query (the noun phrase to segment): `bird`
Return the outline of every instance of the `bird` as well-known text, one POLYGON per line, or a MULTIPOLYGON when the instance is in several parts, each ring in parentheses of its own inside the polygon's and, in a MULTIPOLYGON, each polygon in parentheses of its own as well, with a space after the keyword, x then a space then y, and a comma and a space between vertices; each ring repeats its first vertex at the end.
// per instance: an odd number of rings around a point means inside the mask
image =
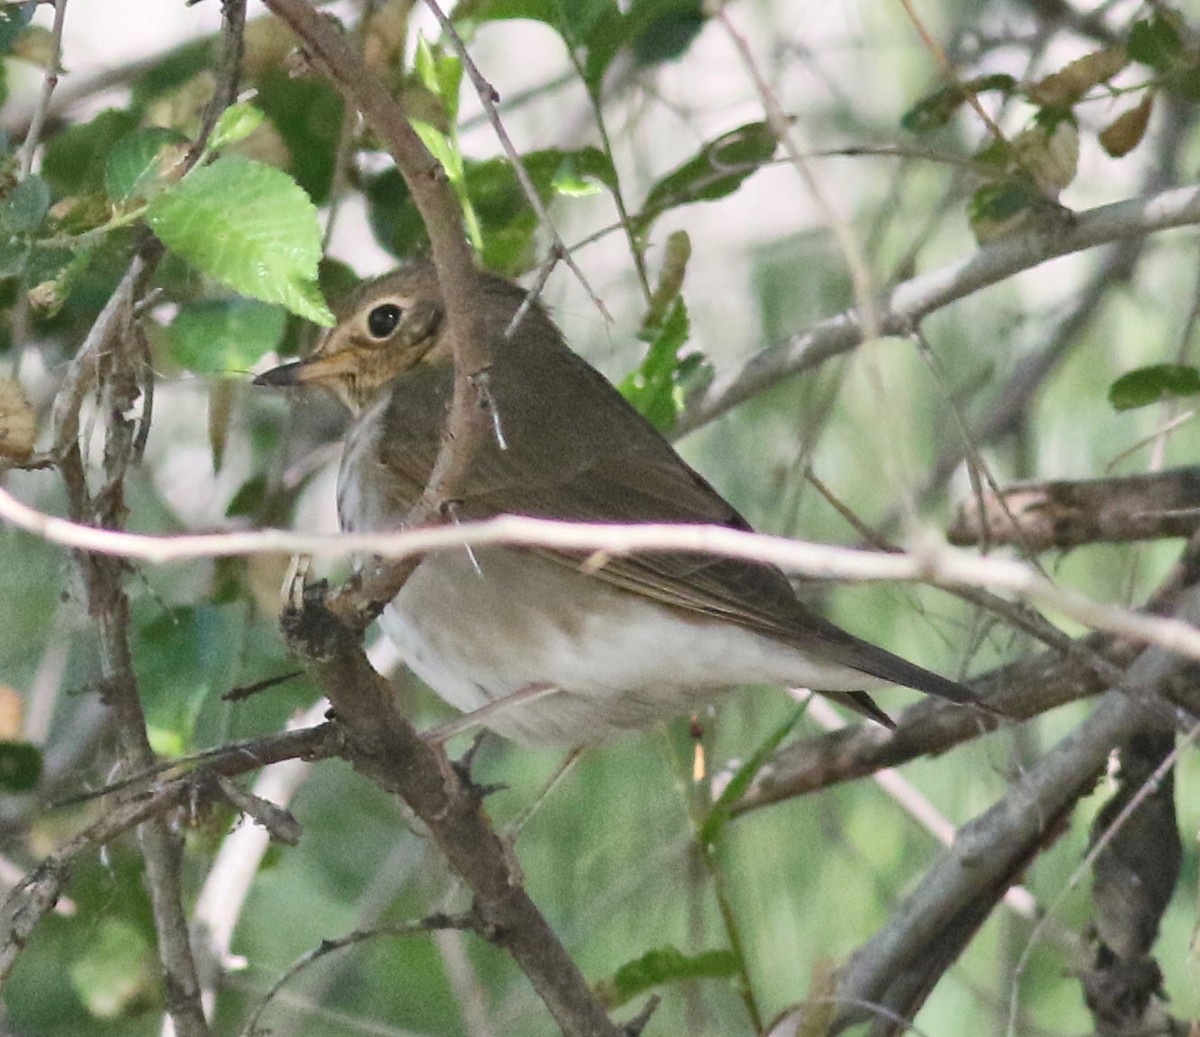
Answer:
MULTIPOLYGON (((844 631, 801 602, 781 568, 707 553, 637 552, 584 567, 585 554, 537 547, 481 546, 425 556, 379 619, 409 668, 445 701, 517 744, 577 748, 702 709, 738 684, 808 687, 888 727, 892 721, 866 693, 870 687, 899 684, 963 706, 980 705, 970 689, 844 631)), ((488 384, 497 430, 480 443, 455 497, 454 518, 467 522, 509 514, 573 522, 705 524, 749 531, 751 526, 602 375, 571 349, 545 308, 512 280, 475 270, 470 299, 491 357, 488 384)), ((352 413, 337 480, 340 527, 349 532, 395 532, 425 489, 441 445, 454 385, 454 363, 443 299, 433 263, 419 259, 363 284, 335 309, 336 321, 306 358, 267 370, 254 383, 273 387, 322 386, 342 400, 352 413)))

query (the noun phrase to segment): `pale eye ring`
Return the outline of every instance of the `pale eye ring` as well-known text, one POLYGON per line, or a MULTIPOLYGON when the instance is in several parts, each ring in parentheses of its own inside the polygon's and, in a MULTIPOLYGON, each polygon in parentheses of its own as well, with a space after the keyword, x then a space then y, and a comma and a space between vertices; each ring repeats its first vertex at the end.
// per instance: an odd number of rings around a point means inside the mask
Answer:
POLYGON ((394 303, 384 303, 373 308, 369 313, 367 319, 367 327, 371 335, 377 339, 385 339, 394 331, 399 324, 402 316, 402 309, 394 303))

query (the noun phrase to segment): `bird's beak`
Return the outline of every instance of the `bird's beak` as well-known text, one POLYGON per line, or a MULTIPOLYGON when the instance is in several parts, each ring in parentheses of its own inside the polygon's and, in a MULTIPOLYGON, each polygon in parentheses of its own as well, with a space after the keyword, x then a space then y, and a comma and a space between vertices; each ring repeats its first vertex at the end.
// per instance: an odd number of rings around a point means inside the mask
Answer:
POLYGON ((314 355, 304 360, 285 364, 262 373, 254 378, 253 384, 277 387, 288 387, 304 384, 321 384, 342 379, 347 374, 357 371, 357 362, 351 350, 345 350, 329 355, 314 355))

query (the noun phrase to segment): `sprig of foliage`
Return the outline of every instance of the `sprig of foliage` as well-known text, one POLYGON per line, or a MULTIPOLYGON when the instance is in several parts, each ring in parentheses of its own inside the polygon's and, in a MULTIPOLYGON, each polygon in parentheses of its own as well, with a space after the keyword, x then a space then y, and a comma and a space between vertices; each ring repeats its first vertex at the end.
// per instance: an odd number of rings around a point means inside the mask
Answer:
POLYGON ((1144 139, 1158 93, 1170 93, 1189 102, 1200 100, 1200 48, 1184 41, 1197 38, 1196 27, 1187 25, 1179 10, 1157 4, 1149 16, 1133 23, 1124 42, 1100 48, 1075 59, 1033 83, 1022 84, 1008 74, 991 74, 944 86, 916 102, 901 118, 901 125, 912 133, 929 133, 944 127, 970 98, 989 93, 1025 101, 1036 109, 1025 128, 1010 139, 993 137, 976 155, 979 173, 988 181, 973 194, 968 207, 969 222, 980 243, 1020 230, 1056 203, 1059 193, 1076 178, 1079 152, 1079 106, 1100 99, 1139 94, 1137 101, 1117 114, 1096 136, 1107 155, 1119 159, 1134 150, 1144 139), (1151 78, 1122 88, 1112 81, 1132 65, 1140 66, 1151 78))

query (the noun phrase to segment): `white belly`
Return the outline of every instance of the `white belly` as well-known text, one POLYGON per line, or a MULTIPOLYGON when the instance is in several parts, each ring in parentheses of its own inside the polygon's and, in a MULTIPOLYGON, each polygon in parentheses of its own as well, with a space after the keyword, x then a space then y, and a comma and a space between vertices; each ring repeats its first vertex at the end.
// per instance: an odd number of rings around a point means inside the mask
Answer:
POLYGON ((576 745, 595 742, 621 729, 644 726, 697 708, 739 682, 811 686, 827 690, 858 690, 879 683, 845 666, 815 662, 797 650, 732 624, 669 609, 550 560, 502 548, 476 550, 477 570, 465 550, 430 557, 422 563, 380 619, 383 627, 399 648, 408 666, 447 702, 466 712, 534 686, 552 685, 559 691, 490 715, 485 723, 502 735, 527 744, 576 745))

